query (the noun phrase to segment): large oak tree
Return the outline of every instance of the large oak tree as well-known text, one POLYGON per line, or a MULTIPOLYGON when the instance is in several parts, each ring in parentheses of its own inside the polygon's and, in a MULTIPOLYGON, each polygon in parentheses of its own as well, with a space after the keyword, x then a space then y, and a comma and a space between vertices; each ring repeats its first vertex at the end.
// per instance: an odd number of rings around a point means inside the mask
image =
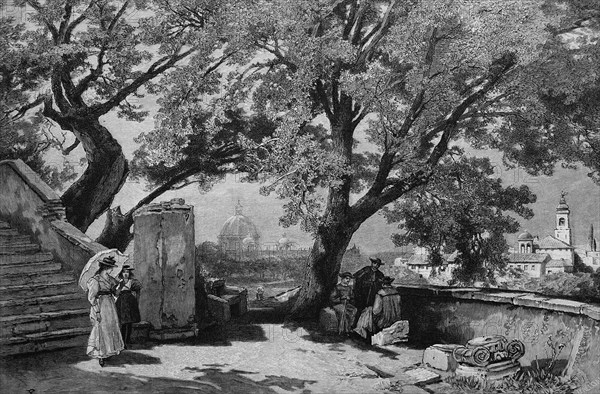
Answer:
POLYGON ((243 68, 233 79, 230 97, 251 97, 255 110, 282 120, 263 170, 271 171, 276 180, 264 190, 288 199, 283 224, 300 223, 314 234, 315 242, 305 268, 306 276, 293 311, 296 316, 313 315, 335 284, 343 255, 352 236, 362 223, 387 205, 427 182, 436 173, 438 165, 456 141, 468 142, 478 147, 501 147, 511 154, 507 158, 524 162, 530 172, 550 172, 558 157, 522 150, 524 140, 545 138, 542 132, 544 107, 539 96, 539 87, 532 82, 554 52, 563 50, 558 37, 564 19, 572 10, 568 4, 540 0, 508 1, 415 0, 411 1, 306 0, 300 1, 267 0, 255 2, 245 10, 239 26, 245 35, 233 37, 246 43, 248 56, 239 63, 243 68), (357 138, 365 139, 378 148, 360 152, 357 138), (327 132, 308 127, 321 119, 327 132))
MULTIPOLYGON (((129 164, 114 134, 119 131, 109 129, 102 117, 113 111, 126 120, 141 121, 148 113, 133 100, 147 94, 166 95, 169 88, 183 84, 198 94, 213 94, 218 84, 217 68, 236 50, 224 50, 221 31, 230 29, 233 21, 227 17, 229 10, 225 1, 150 0, 124 1, 100 0, 25 0, 21 3, 30 11, 28 21, 20 26, 3 18, 2 42, 9 51, 2 59, 2 114, 3 128, 41 107, 41 113, 65 131, 73 134, 75 143, 64 150, 67 154, 80 144, 85 151, 86 165, 84 172, 62 195, 68 221, 83 231, 109 207, 128 176, 129 164)), ((113 247, 123 232, 122 222, 118 227, 106 229, 99 241, 113 247)), ((220 145, 214 154, 220 159, 235 153, 220 145)), ((186 177, 180 177, 151 196, 155 197, 186 177)), ((204 171, 201 167, 185 172, 189 176, 204 171)))

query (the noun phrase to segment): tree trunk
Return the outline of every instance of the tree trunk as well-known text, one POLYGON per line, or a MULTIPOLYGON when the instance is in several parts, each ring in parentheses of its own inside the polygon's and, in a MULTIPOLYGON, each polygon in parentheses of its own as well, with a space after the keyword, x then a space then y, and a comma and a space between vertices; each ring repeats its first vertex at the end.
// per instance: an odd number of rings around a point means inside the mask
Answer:
POLYGON ((134 236, 131 230, 133 223, 133 215, 134 211, 132 210, 123 215, 119 207, 107 210, 106 222, 102 232, 95 241, 109 248, 115 248, 122 252, 124 252, 134 236))
POLYGON ((321 307, 327 302, 328 298, 337 282, 343 256, 355 230, 341 224, 321 228, 317 235, 310 255, 307 259, 302 286, 291 312, 291 318, 296 319, 315 318, 318 314, 321 307))
MULTIPOLYGON (((313 247, 305 269, 305 276, 299 295, 291 312, 291 316, 295 319, 310 318, 317 316, 321 306, 325 304, 330 294, 337 282, 343 256, 354 232, 359 228, 361 222, 357 221, 351 214, 350 201, 350 194, 352 179, 351 175, 346 175, 341 178, 341 185, 329 189, 327 206, 318 229, 313 247)), ((352 120, 352 101, 344 97, 342 104, 344 109, 339 117, 332 122, 332 144, 333 150, 346 160, 346 165, 351 166, 352 158, 353 131, 352 120)))
POLYGON ((97 118, 64 118, 59 122, 64 129, 71 130, 81 142, 86 154, 87 162, 87 168, 78 180, 71 185, 62 197, 63 204, 65 204, 67 220, 76 227, 83 232, 104 212, 109 208, 114 198, 126 180, 128 173, 128 164, 120 145, 105 127, 101 125, 97 118))

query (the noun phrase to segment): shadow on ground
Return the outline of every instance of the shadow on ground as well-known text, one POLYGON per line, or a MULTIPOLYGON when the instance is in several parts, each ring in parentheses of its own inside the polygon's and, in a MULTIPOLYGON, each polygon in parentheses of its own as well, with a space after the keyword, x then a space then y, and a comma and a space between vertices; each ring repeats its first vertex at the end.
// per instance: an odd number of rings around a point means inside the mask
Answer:
POLYGON ((160 364, 160 359, 133 351, 127 351, 116 357, 107 360, 106 367, 102 368, 93 360, 89 359, 78 347, 59 351, 40 353, 36 357, 26 356, 11 357, 0 360, 0 386, 5 393, 78 392, 108 393, 119 392, 142 393, 240 393, 244 392, 262 394, 278 393, 277 388, 290 391, 305 392, 305 386, 316 382, 312 380, 305 380, 275 375, 268 375, 263 379, 256 381, 248 377, 258 373, 234 369, 225 372, 226 364, 205 364, 201 367, 186 367, 181 371, 189 374, 189 380, 160 377, 137 376, 129 373, 114 372, 111 367, 123 367, 129 364, 160 364))

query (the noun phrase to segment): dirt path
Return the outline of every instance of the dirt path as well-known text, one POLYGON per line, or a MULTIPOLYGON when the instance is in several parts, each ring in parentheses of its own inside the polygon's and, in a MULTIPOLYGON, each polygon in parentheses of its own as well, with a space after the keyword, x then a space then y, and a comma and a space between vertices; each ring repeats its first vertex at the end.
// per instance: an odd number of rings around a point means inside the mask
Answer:
POLYGON ((253 313, 236 323, 204 333, 191 341, 176 343, 159 343, 139 344, 108 361, 104 368, 100 368, 97 362, 86 358, 83 347, 1 360, 0 388, 7 393, 105 392, 154 393, 351 393, 388 393, 392 382, 400 382, 403 393, 427 393, 413 384, 405 371, 415 367, 421 360, 423 350, 404 347, 372 348, 349 339, 343 341, 322 336, 308 328, 291 328, 277 321, 277 316, 253 313), (254 323, 255 318, 261 319, 261 323, 254 323))

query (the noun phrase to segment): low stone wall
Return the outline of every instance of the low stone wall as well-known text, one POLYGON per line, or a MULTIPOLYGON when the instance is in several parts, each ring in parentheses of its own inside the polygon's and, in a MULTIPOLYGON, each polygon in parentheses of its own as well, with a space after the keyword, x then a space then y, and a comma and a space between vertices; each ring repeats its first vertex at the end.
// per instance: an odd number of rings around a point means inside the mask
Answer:
POLYGON ((530 293, 498 291, 490 289, 466 288, 460 289, 429 287, 413 287, 403 286, 398 288, 402 296, 402 318, 410 322, 410 341, 418 344, 448 343, 463 344, 475 337, 497 335, 519 339, 525 344, 526 354, 520 361, 523 366, 547 363, 552 357, 553 347, 559 352, 557 366, 565 374, 579 373, 584 375, 589 381, 596 379, 600 368, 600 306, 573 301, 542 296, 530 293))
POLYGON ((56 260, 78 275, 91 256, 107 247, 97 243, 66 221, 65 216, 65 210, 59 196, 46 184, 21 160, 0 161, 0 219, 7 222, 21 233, 30 235, 34 242, 38 243, 44 250, 52 252, 56 260))

